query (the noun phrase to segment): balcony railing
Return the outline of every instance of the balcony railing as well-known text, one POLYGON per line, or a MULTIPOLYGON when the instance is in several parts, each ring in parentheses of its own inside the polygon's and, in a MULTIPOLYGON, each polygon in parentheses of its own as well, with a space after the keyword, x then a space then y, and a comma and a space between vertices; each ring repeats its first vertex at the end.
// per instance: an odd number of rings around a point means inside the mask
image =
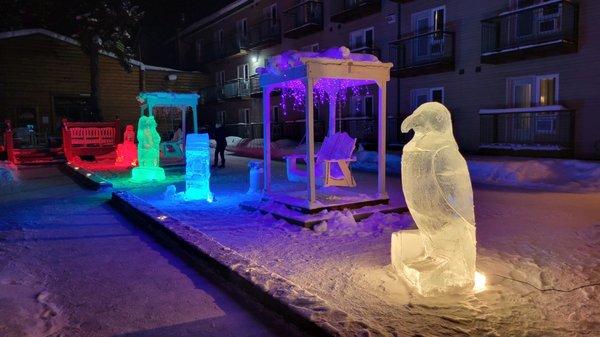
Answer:
POLYGON ((255 97, 259 97, 261 96, 263 91, 261 85, 260 87, 259 76, 257 75, 252 75, 254 76, 250 76, 249 83, 249 92, 251 96, 255 97))
POLYGON ((262 21, 251 27, 250 27, 248 35, 248 48, 253 50, 265 48, 281 43, 281 25, 279 20, 266 19, 262 21))
POLYGON ((246 98, 250 96, 250 79, 237 78, 226 82, 222 87, 222 91, 221 94, 223 99, 239 99, 246 98))
POLYGON ((576 52, 578 44, 578 6, 567 0, 556 0, 537 5, 503 13, 495 17, 482 21, 482 62, 495 64, 517 60, 576 52))
POLYGON ((379 58, 381 57, 381 52, 379 48, 372 44, 361 43, 359 44, 355 44, 350 46, 350 49, 352 53, 356 53, 371 54, 379 58))
POLYGON ((527 109, 480 110, 480 150, 503 150, 556 151, 567 152, 572 150, 574 138, 573 128, 574 124, 574 111, 557 106, 542 107, 527 109))
POLYGON ((202 46, 202 53, 200 56, 199 61, 205 63, 235 55, 248 53, 247 52, 249 48, 248 43, 248 36, 240 33, 233 33, 223 38, 222 41, 214 41, 211 43, 202 46))
POLYGON ((390 43, 390 60, 394 63, 393 74, 402 77, 421 75, 449 71, 453 71, 455 66, 455 36, 454 32, 444 31, 434 31, 401 39, 390 43))
POLYGON ((368 16, 381 11, 381 0, 337 0, 342 2, 342 10, 339 12, 331 16, 330 20, 333 22, 345 23, 362 17, 368 16))
POLYGON ((323 3, 320 1, 305 1, 286 10, 284 13, 287 17, 286 24, 284 30, 284 37, 289 38, 299 38, 323 30, 323 3))

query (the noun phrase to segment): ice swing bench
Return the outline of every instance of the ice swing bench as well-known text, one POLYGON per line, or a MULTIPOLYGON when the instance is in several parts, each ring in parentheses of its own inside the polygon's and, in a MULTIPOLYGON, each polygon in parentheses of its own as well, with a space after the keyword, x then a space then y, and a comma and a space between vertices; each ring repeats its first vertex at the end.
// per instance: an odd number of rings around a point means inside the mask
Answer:
MULTIPOLYGON (((350 166, 351 162, 356 161, 356 157, 352 156, 356 143, 356 139, 350 137, 346 132, 339 132, 325 138, 320 149, 315 156, 315 181, 317 186, 329 187, 329 186, 352 187, 356 186, 355 180, 351 173, 350 166)), ((306 182, 308 178, 306 169, 303 170, 298 168, 298 159, 302 159, 307 163, 307 158, 305 154, 286 155, 286 167, 288 180, 296 182, 306 182)))

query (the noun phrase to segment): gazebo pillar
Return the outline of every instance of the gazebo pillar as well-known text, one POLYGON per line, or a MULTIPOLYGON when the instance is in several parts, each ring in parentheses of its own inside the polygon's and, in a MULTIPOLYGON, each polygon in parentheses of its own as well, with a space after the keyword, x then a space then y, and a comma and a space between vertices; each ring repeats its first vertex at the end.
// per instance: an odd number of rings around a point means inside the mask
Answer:
POLYGON ((271 92, 273 88, 271 86, 263 87, 263 163, 264 183, 263 192, 267 194, 271 192, 271 124, 271 92))
POLYGON ((387 198, 388 196, 386 188, 386 135, 387 128, 386 124, 387 120, 386 113, 386 81, 377 81, 378 91, 378 133, 377 131, 378 137, 378 197, 383 198, 387 198))
MULTIPOLYGON (((193 117, 193 125, 194 133, 198 133, 198 122, 197 109, 197 105, 192 105, 194 106, 191 106, 193 117)), ((185 115, 187 111, 187 107, 186 106, 186 111, 184 112, 184 116, 185 115)))
POLYGON ((316 202, 316 192, 315 169, 314 128, 314 102, 313 91, 315 79, 310 77, 309 77, 304 80, 306 91, 305 111, 306 129, 306 142, 307 156, 306 160, 307 166, 307 198, 310 207, 316 202))

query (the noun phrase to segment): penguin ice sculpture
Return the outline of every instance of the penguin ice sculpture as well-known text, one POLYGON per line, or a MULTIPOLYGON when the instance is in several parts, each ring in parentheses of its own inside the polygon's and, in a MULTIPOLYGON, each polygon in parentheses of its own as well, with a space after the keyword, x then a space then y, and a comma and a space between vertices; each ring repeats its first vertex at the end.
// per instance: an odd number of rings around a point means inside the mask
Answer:
POLYGON ((427 296, 439 293, 458 292, 472 288, 475 276, 476 246, 475 224, 472 187, 465 159, 461 155, 453 135, 450 112, 441 104, 433 102, 421 105, 401 124, 401 132, 406 133, 412 129, 415 134, 411 141, 404 146, 401 167, 403 191, 408 208, 418 228, 417 230, 404 230, 392 234, 391 256, 392 264, 397 272, 404 275, 420 294, 427 296))

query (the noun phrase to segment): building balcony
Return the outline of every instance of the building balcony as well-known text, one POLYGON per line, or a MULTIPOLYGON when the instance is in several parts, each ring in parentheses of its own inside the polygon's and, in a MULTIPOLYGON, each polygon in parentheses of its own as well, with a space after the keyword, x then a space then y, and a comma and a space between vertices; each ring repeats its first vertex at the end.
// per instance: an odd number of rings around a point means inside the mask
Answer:
POLYGON ((291 38, 296 39, 323 30, 323 3, 320 1, 305 1, 287 9, 284 13, 287 18, 284 30, 284 38, 291 38))
POLYGON ((262 97, 263 88, 260 86, 259 77, 258 75, 251 75, 249 81, 249 92, 250 96, 255 97, 262 97))
POLYGON ((221 41, 215 41, 206 45, 203 45, 202 52, 198 61, 201 63, 209 63, 221 59, 233 56, 247 54, 249 50, 248 41, 248 36, 241 34, 235 33, 227 36, 221 41))
POLYGON ((574 139, 574 122, 575 112, 560 105, 526 108, 490 109, 480 109, 480 152, 493 154, 512 153, 520 153, 526 155, 532 155, 541 153, 545 155, 566 156, 572 155, 574 139))
POLYGON ((274 20, 268 19, 262 21, 251 27, 250 27, 248 35, 248 42, 247 47, 251 50, 255 50, 267 48, 277 44, 281 43, 281 27, 280 20, 274 20))
POLYGON ((401 39, 390 43, 390 59, 394 64, 392 71, 392 76, 402 77, 406 77, 451 71, 455 70, 455 36, 454 32, 444 31, 434 31, 413 36, 401 39))
POLYGON ((343 23, 347 22, 371 15, 381 11, 381 0, 341 0, 342 4, 342 10, 337 13, 332 15, 330 19, 333 22, 343 23))
POLYGON ((226 100, 233 100, 248 99, 250 96, 250 79, 237 78, 224 83, 221 90, 221 99, 226 100))
POLYGON ((221 95, 221 87, 219 86, 209 86, 211 87, 207 87, 200 90, 200 104, 203 105, 207 105, 216 102, 220 99, 221 95))
POLYGON ((577 52, 578 45, 578 9, 577 5, 567 0, 555 0, 524 8, 505 12, 493 17, 482 21, 482 48, 481 61, 485 63, 496 64, 534 58, 577 52))

